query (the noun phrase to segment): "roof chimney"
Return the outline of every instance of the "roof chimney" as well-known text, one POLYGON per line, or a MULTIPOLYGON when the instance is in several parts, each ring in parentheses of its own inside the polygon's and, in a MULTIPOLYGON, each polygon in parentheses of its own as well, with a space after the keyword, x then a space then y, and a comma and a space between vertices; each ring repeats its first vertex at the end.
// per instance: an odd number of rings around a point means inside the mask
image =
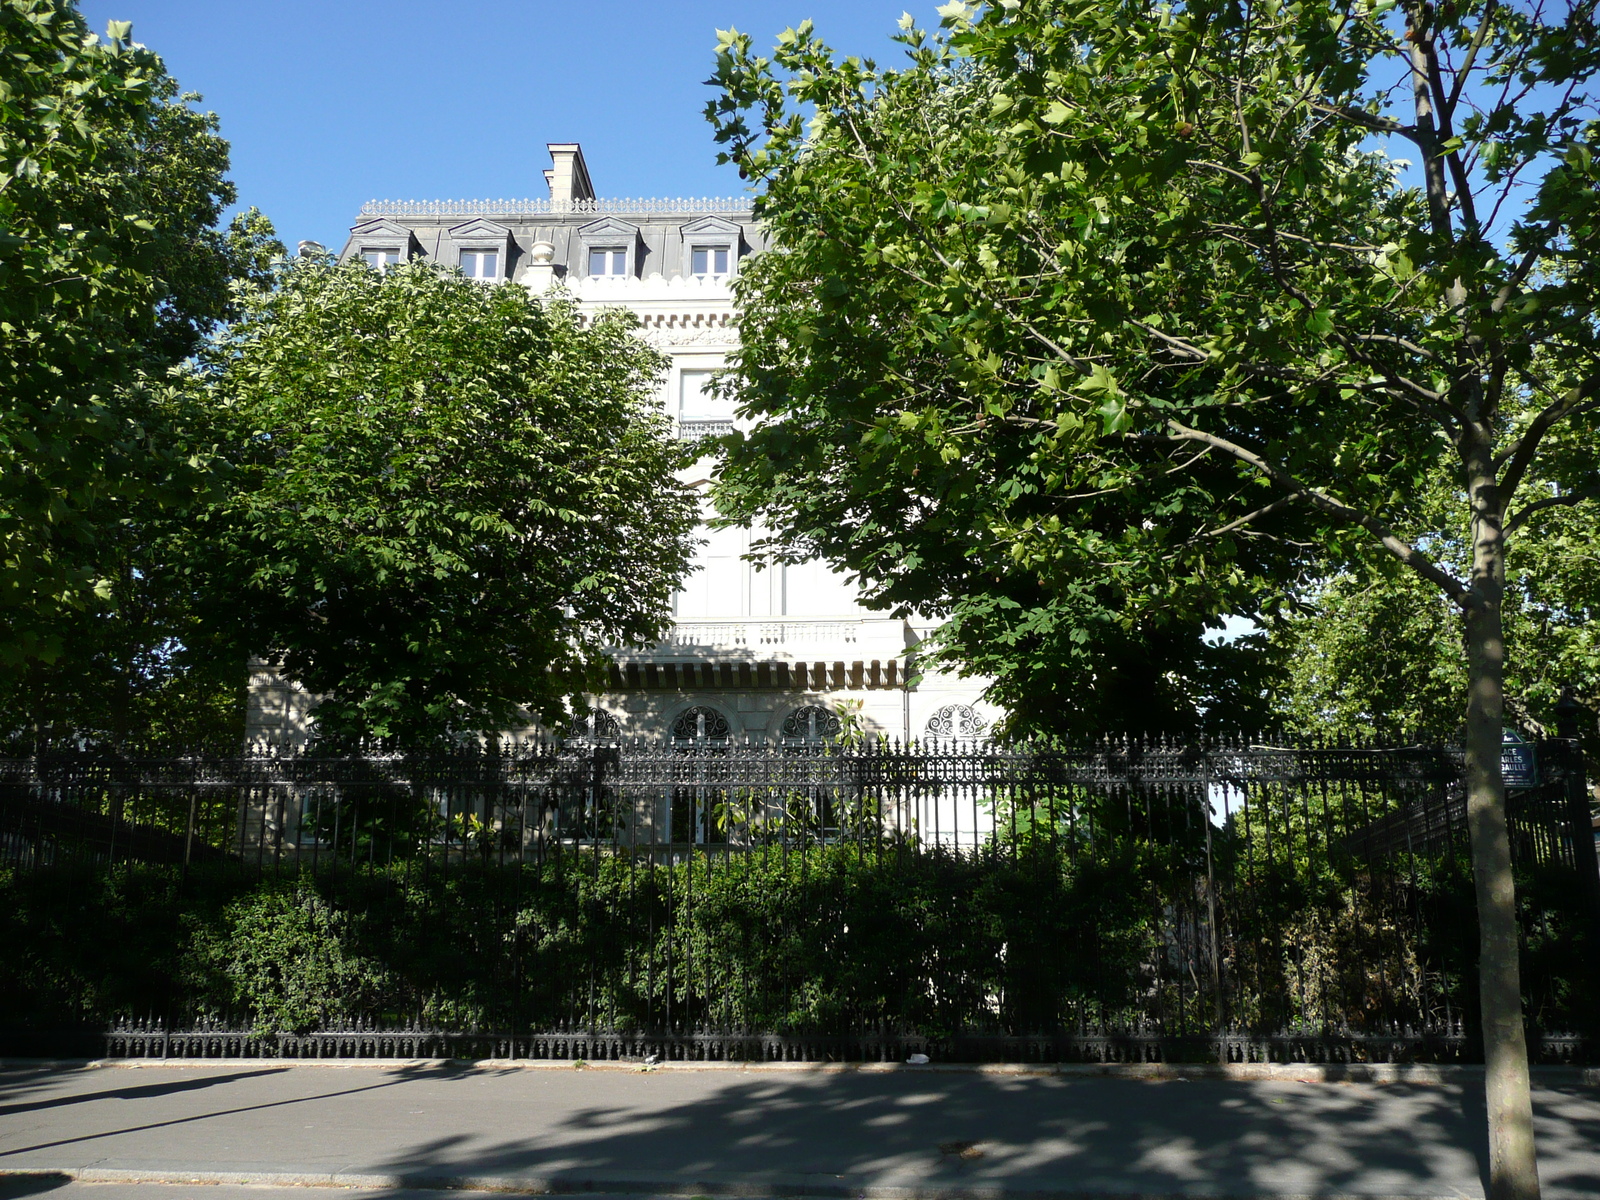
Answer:
POLYGON ((595 195, 579 143, 554 143, 547 146, 554 166, 544 172, 553 207, 559 210, 574 202, 594 199, 595 195))

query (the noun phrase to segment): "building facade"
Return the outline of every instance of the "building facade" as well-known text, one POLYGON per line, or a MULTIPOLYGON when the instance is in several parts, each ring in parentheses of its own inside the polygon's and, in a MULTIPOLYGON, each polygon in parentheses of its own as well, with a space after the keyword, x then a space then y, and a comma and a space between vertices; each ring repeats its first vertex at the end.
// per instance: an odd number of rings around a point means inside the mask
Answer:
MULTIPOLYGON (((853 713, 872 733, 902 739, 983 737, 999 714, 979 698, 986 681, 918 671, 914 659, 930 625, 865 610, 845 579, 820 562, 763 568, 744 559, 761 530, 706 528, 695 569, 676 598, 672 631, 659 646, 617 650, 607 692, 592 698, 594 731, 611 736, 745 738, 768 741, 824 736, 837 730, 840 714, 853 713)), ((618 200, 597 198, 578 144, 551 144, 548 199, 494 202, 375 201, 365 205, 339 260, 362 259, 375 268, 419 257, 445 264, 484 282, 515 283, 542 295, 561 288, 586 312, 621 306, 637 315, 641 335, 671 360, 659 397, 681 437, 696 437, 733 429, 734 412, 706 386, 736 345, 732 283, 743 261, 764 249, 763 233, 743 200, 618 200)), ((301 744, 308 735, 311 699, 260 665, 252 672, 248 737, 256 743, 301 744)), ((687 482, 705 489, 714 463, 704 459, 686 474, 687 482)))

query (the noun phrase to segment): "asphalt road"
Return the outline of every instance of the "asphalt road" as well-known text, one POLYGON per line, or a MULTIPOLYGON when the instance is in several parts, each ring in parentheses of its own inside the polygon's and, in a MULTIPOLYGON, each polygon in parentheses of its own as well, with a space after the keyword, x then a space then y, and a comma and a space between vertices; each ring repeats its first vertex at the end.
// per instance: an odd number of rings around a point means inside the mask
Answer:
MULTIPOLYGON (((0 1172, 63 1172, 0 1180, 0 1198, 31 1195, 125 1200, 130 1182, 159 1181, 133 1190, 153 1200, 191 1195, 183 1179, 205 1179, 209 1200, 224 1200, 229 1184, 359 1186, 392 1195, 437 1186, 676 1195, 814 1195, 946 1198, 1008 1196, 1243 1196, 1482 1197, 1485 1148, 1481 1084, 1166 1081, 928 1072, 653 1071, 547 1070, 436 1065, 332 1067, 223 1063, 206 1067, 17 1068, 0 1071, 0 1172)), ((1547 1200, 1600 1196, 1600 1088, 1544 1082, 1535 1092, 1542 1173, 1547 1200)))

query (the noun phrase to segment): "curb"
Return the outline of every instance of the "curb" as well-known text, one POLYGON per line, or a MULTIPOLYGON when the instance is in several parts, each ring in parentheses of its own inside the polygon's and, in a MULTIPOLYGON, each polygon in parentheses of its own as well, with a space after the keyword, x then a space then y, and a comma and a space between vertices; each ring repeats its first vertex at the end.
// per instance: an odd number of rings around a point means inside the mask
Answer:
POLYGON ((654 1177, 624 1173, 611 1178, 412 1175, 404 1174, 128 1171, 102 1168, 0 1168, 0 1178, 65 1177, 73 1182, 93 1184, 219 1185, 387 1190, 469 1191, 529 1195, 653 1195, 677 1197, 820 1197, 829 1200, 1462 1200, 1457 1193, 1334 1193, 1114 1192, 1077 1189, 1012 1189, 1002 1186, 918 1185, 885 1185, 813 1182, 803 1177, 785 1176, 762 1181, 711 1178, 695 1180, 654 1177))
MULTIPOLYGON (((286 1059, 248 1058, 90 1059, 61 1060, 0 1058, 0 1069, 86 1070, 91 1069, 290 1069, 311 1068, 460 1071, 605 1071, 641 1074, 664 1072, 701 1072, 833 1074, 953 1074, 1020 1077, 1102 1078, 1153 1081, 1307 1082, 1446 1085, 1471 1083, 1483 1079, 1485 1068, 1479 1064, 1125 1064, 944 1064, 788 1062, 753 1063, 668 1061, 648 1067, 636 1061, 609 1061, 501 1059, 286 1059)), ((1532 1066, 1529 1071, 1536 1082, 1600 1087, 1600 1067, 1532 1066)))

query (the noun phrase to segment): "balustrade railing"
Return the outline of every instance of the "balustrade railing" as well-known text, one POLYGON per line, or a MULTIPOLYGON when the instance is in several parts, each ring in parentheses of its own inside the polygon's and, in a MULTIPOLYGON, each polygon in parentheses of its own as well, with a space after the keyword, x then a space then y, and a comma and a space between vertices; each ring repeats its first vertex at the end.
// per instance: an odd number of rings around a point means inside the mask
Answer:
POLYGON ((429 200, 374 199, 363 203, 360 212, 361 217, 402 216, 501 216, 571 214, 626 214, 649 215, 660 214, 749 213, 753 201, 747 197, 642 198, 599 198, 582 200, 558 201, 545 198, 429 200))

